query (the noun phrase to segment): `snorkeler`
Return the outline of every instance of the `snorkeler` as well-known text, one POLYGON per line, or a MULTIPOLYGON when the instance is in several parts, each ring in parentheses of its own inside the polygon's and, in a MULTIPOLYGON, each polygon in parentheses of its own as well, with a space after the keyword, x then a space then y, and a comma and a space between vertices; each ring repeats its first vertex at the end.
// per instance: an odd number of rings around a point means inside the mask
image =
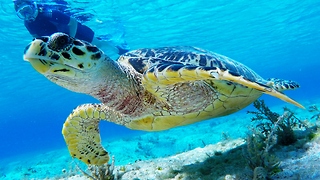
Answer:
POLYGON ((76 19, 62 12, 45 6, 29 0, 14 0, 14 7, 18 17, 24 21, 24 25, 32 36, 36 38, 43 36, 49 36, 54 33, 58 32, 62 32, 67 34, 78 39, 83 40, 96 45, 99 47, 105 47, 109 49, 111 48, 113 51, 120 55, 128 51, 128 47, 126 43, 123 43, 119 46, 115 45, 111 41, 111 35, 106 35, 98 37, 95 37, 93 30, 77 21, 76 19))

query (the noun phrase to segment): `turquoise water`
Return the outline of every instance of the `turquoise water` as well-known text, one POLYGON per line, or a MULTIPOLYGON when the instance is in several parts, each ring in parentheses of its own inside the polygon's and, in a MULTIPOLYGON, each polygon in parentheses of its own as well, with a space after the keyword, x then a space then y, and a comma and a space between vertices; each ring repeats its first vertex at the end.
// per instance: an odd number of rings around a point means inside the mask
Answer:
MULTIPOLYGON (((312 101, 319 96, 318 90, 320 79, 319 73, 320 61, 320 2, 316 0, 282 0, 257 1, 239 0, 220 1, 204 0, 190 1, 180 0, 157 0, 153 1, 143 0, 138 1, 128 0, 87 1, 81 0, 76 2, 68 1, 73 8, 85 9, 81 13, 90 13, 95 15, 90 22, 84 23, 94 29, 97 34, 113 33, 117 39, 120 33, 125 32, 125 38, 132 49, 147 47, 153 47, 183 45, 192 45, 220 53, 230 57, 247 65, 265 78, 276 77, 298 81, 301 85, 300 90, 286 92, 289 96, 298 101, 312 101)), ((80 104, 97 101, 85 95, 70 92, 48 81, 34 70, 29 63, 23 61, 22 56, 24 48, 32 39, 24 27, 22 22, 15 14, 11 1, 1 1, 0 24, 0 40, 1 44, 0 53, 0 81, 1 87, 0 102, 0 139, 1 145, 0 154, 1 158, 49 150, 57 148, 66 148, 61 132, 62 124, 73 108, 80 104)), ((141 132, 134 131, 109 123, 104 123, 102 129, 109 132, 102 134, 104 138, 111 138, 134 135, 141 132)), ((264 96, 269 105, 286 105, 281 101, 270 97, 264 96)))

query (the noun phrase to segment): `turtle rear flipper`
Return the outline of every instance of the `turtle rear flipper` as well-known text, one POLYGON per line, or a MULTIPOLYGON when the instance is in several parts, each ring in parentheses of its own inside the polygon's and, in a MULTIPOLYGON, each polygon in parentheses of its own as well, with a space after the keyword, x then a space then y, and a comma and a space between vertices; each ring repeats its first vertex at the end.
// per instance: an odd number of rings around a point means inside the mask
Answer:
POLYGON ((278 91, 280 91, 280 92, 284 90, 291 90, 299 88, 301 86, 298 83, 290 80, 286 80, 275 78, 270 78, 268 79, 267 80, 267 84, 272 87, 278 91))
POLYGON ((99 132, 99 123, 101 119, 106 119, 105 113, 101 110, 101 106, 98 104, 86 104, 77 107, 69 116, 64 124, 62 132, 70 153, 72 157, 75 157, 87 164, 102 165, 109 161, 109 155, 107 151, 103 148, 101 144, 101 140, 99 132))

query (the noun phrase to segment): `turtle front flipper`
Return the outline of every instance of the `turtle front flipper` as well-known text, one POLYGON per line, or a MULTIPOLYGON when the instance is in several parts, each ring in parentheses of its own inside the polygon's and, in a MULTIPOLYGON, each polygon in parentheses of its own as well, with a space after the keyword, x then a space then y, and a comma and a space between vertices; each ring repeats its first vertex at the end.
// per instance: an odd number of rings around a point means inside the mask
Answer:
POLYGON ((204 80, 208 79, 212 77, 208 70, 214 69, 212 68, 193 65, 186 65, 178 63, 169 62, 165 63, 161 63, 153 66, 144 72, 144 82, 145 84, 147 80, 148 82, 149 83, 153 83, 166 85, 179 83, 182 82, 192 81, 199 80, 204 80))
POLYGON ((143 74, 142 83, 146 90, 147 90, 154 95, 160 100, 166 102, 165 98, 160 95, 167 92, 166 86, 170 85, 195 81, 206 80, 212 78, 211 74, 207 72, 208 68, 206 67, 201 67, 194 65, 185 65, 180 63, 165 61, 161 63, 153 66, 146 70, 143 74))
POLYGON ((102 165, 109 161, 109 155, 107 151, 103 148, 101 144, 101 140, 99 132, 99 123, 101 119, 106 119, 106 112, 102 109, 102 105, 98 104, 86 104, 77 107, 69 116, 63 126, 62 133, 66 142, 69 151, 72 157, 75 157, 87 164, 102 165))
POLYGON ((210 73, 215 79, 225 80, 234 82, 254 89, 261 91, 266 94, 276 97, 284 101, 292 104, 304 109, 304 106, 290 98, 284 94, 279 91, 290 89, 295 89, 299 87, 300 86, 296 83, 292 81, 286 81, 278 79, 274 79, 278 81, 271 82, 270 80, 267 84, 256 82, 254 82, 244 78, 243 76, 232 73, 231 74, 228 70, 224 71, 218 68, 215 70, 211 70, 210 73), (284 87, 288 86, 288 88, 284 87))
MULTIPOLYGON (((161 63, 153 66, 144 72, 142 82, 145 88, 153 94, 157 95, 159 91, 161 91, 162 87, 167 85, 186 82, 203 80, 222 81, 229 81, 240 84, 244 86, 258 90, 264 93, 278 98, 284 101, 295 105, 301 108, 305 108, 302 105, 295 101, 279 91, 280 90, 285 90, 285 86, 281 86, 283 81, 279 81, 272 85, 261 83, 254 81, 250 81, 249 79, 245 78, 237 73, 234 73, 228 70, 224 70, 217 67, 207 67, 192 65, 187 65, 176 63, 161 63)), ((293 89, 298 87, 297 84, 292 84, 288 86, 293 88, 286 88, 289 89, 293 89)))

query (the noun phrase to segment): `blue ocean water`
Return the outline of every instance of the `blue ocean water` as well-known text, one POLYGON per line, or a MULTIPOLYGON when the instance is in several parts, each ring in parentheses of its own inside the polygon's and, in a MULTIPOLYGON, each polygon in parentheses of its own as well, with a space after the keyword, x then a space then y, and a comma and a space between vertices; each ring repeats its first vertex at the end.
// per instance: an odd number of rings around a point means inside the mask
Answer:
MULTIPOLYGON (((136 1, 132 0, 79 0, 79 1, 66 1, 81 14, 90 13, 95 15, 90 22, 85 22, 98 34, 113 33, 117 39, 124 31, 126 40, 132 49, 147 47, 154 47, 184 45, 192 45, 220 53, 230 57, 247 65, 265 78, 274 77, 295 80, 301 84, 301 89, 285 93, 300 102, 308 101, 312 103, 314 99, 319 98, 318 90, 320 79, 319 73, 320 61, 320 2, 316 0, 282 0, 257 1, 239 0, 220 1, 204 0, 190 1, 180 0, 157 0, 153 1, 145 0, 136 1)), ((97 101, 88 96, 71 92, 51 83, 39 74, 26 62, 22 58, 24 48, 32 39, 24 27, 22 22, 15 14, 12 1, 1 1, 0 22, 1 26, 0 31, 0 78, 1 91, 0 96, 0 140, 1 144, 0 153, 1 158, 43 151, 58 148, 65 148, 65 143, 61 134, 62 125, 73 108, 80 104, 97 101)), ((103 123, 103 138, 129 136, 140 132, 134 131, 109 123, 103 123)), ((286 105, 285 103, 272 97, 264 96, 269 105, 286 105)))

